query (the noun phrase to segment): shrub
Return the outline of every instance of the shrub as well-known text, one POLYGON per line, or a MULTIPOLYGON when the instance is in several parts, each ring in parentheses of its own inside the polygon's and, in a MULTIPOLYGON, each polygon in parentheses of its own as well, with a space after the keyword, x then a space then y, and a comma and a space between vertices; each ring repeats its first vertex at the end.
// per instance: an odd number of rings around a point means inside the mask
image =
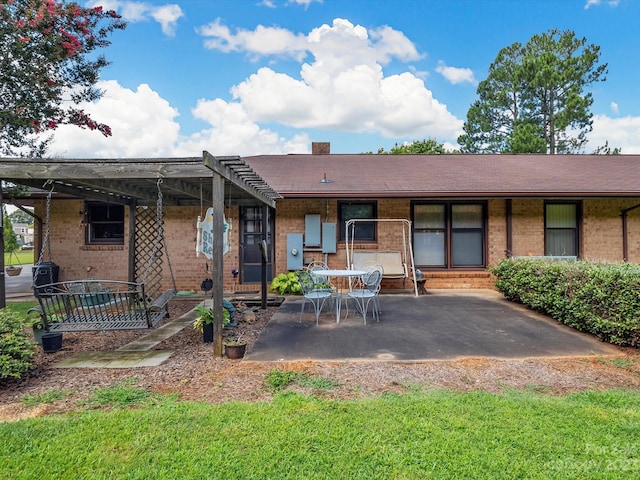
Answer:
POLYGON ((278 292, 279 295, 292 294, 301 294, 302 292, 299 282, 298 274, 295 272, 290 272, 288 273, 282 273, 273 278, 270 286, 270 290, 278 292))
POLYGON ((24 321, 18 314, 9 308, 0 309, 0 380, 11 378, 20 378, 30 367, 35 345, 24 330, 24 321))
POLYGON ((574 328, 592 333, 602 340, 612 343, 622 345, 640 346, 640 299, 637 293, 640 289, 640 266, 635 264, 606 264, 583 261, 555 261, 535 259, 505 259, 490 270, 497 278, 495 285, 507 298, 549 315, 555 319, 574 328))

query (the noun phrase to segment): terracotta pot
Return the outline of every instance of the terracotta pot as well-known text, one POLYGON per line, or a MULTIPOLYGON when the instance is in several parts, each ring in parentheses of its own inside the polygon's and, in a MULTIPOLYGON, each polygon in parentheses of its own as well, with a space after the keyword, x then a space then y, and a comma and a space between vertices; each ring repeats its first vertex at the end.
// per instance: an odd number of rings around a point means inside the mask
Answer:
POLYGON ((244 354, 245 354, 246 344, 242 344, 238 345, 225 345, 225 353, 228 359, 238 359, 243 358, 244 354))

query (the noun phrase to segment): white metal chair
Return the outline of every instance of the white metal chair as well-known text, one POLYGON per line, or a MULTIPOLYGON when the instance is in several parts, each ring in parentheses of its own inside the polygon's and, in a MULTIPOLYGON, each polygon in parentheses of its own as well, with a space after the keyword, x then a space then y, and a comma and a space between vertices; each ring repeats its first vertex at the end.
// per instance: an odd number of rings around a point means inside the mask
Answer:
POLYGON ((321 270, 325 270, 330 269, 326 263, 319 261, 314 261, 306 266, 305 269, 310 272, 314 273, 319 280, 320 283, 323 283, 335 290, 334 286, 330 282, 329 278, 325 276, 316 274, 321 270))
POLYGON ((374 268, 362 277, 362 288, 358 288, 354 289, 348 293, 348 297, 356 302, 356 309, 362 314, 364 323, 366 324, 366 317, 369 305, 373 299, 372 314, 376 321, 379 321, 378 295, 382 278, 382 271, 374 268))
POLYGON ((313 306, 316 319, 316 326, 319 322, 319 316, 326 302, 332 295, 332 291, 322 280, 322 276, 318 276, 307 270, 303 270, 298 273, 299 281, 304 299, 301 308, 300 322, 302 322, 302 317, 304 312, 304 308, 307 302, 310 302, 313 306))

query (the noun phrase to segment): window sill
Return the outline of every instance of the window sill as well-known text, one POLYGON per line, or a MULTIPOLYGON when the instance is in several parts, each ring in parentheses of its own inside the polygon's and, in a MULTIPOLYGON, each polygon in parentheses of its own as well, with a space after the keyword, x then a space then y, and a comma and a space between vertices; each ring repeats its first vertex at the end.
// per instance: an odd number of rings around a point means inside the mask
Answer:
POLYGON ((85 245, 81 247, 80 246, 80 250, 87 251, 123 251, 124 249, 124 245, 85 245))

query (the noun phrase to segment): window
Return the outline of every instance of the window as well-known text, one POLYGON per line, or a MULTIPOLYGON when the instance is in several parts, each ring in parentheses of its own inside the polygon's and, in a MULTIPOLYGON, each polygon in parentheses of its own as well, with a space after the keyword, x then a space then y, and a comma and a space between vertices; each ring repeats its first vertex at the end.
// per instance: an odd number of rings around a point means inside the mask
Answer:
MULTIPOLYGON (((353 219, 377 219, 377 206, 376 202, 338 202, 338 221, 340 226, 339 237, 342 242, 346 239, 346 221, 353 219)), ((376 242, 376 222, 365 222, 363 221, 354 223, 354 229, 350 231, 350 241, 352 234, 354 240, 362 242, 376 242)))
POLYGON ((86 243, 90 245, 124 245, 124 206, 120 205, 101 203, 86 203, 86 219, 87 223, 86 238, 86 243))
POLYGON ((545 255, 550 256, 578 256, 578 247, 579 243, 578 232, 579 204, 574 202, 572 203, 553 203, 549 202, 545 204, 545 255))
POLYGON ((454 203, 415 203, 413 207, 413 220, 414 228, 413 237, 414 261, 417 266, 450 268, 469 267, 485 267, 485 203, 464 204, 454 203))

